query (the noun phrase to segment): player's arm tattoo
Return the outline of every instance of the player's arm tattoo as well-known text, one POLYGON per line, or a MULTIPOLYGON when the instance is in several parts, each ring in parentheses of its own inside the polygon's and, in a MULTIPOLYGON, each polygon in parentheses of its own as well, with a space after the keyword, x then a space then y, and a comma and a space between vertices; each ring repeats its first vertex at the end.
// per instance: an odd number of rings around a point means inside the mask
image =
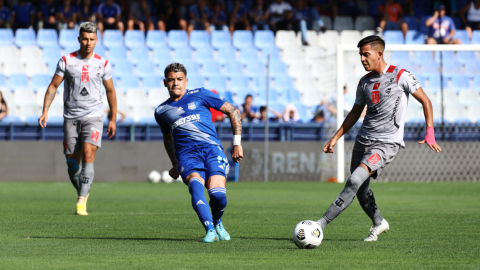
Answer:
POLYGON ((164 145, 168 155, 172 163, 178 162, 176 157, 175 154, 175 145, 172 134, 170 133, 164 133, 164 145))
POLYGON ((44 103, 43 112, 47 112, 49 109, 55 97, 57 90, 59 86, 63 80, 63 77, 56 75, 55 74, 50 84, 49 85, 45 94, 44 103))
POLYGON ((241 115, 238 109, 234 107, 231 103, 227 102, 225 102, 220 109, 220 111, 228 116, 230 120, 234 136, 235 135, 241 135, 242 133, 241 115))

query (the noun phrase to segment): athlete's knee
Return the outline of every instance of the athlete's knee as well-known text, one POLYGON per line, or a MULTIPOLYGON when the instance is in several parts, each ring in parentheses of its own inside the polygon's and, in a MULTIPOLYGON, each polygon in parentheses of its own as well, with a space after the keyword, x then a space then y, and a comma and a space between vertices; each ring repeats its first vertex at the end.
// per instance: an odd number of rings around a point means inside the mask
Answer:
POLYGON ((68 157, 66 157, 66 162, 69 169, 73 170, 77 170, 79 169, 79 165, 76 159, 68 157))
POLYGON ((221 210, 225 208, 227 204, 226 189, 227 188, 212 188, 208 190, 208 192, 210 199, 210 206, 218 210, 221 210))
POLYGON ((345 188, 346 189, 348 189, 356 194, 357 192, 365 181, 367 180, 369 176, 369 172, 362 167, 364 166, 360 166, 355 169, 355 170, 351 175, 347 181, 345 188))
POLYGON ((207 186, 209 189, 218 188, 225 188, 226 182, 226 178, 222 175, 214 175, 210 177, 209 177, 207 181, 207 186))
POLYGON ((94 150, 90 149, 85 149, 83 152, 83 156, 86 163, 92 163, 95 157, 95 153, 96 153, 94 150))
POLYGON ((197 173, 191 173, 185 178, 184 182, 186 185, 190 185, 190 182, 193 181, 198 181, 200 184, 205 185, 205 182, 203 178, 197 173))

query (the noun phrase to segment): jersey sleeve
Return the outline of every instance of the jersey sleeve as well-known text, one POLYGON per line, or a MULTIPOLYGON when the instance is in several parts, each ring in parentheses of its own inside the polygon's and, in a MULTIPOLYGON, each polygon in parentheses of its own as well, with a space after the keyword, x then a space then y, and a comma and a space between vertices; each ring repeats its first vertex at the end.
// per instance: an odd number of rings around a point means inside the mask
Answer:
POLYGON ((214 93, 209 90, 205 89, 202 89, 201 91, 203 100, 206 105, 211 108, 213 108, 217 110, 221 110, 220 109, 226 101, 225 98, 221 97, 217 94, 214 93))
POLYGON ((103 81, 106 81, 112 78, 112 70, 111 65, 106 59, 105 61, 105 65, 104 70, 103 81))
POLYGON ((360 81, 357 87, 356 93, 355 104, 363 106, 366 105, 366 101, 365 96, 363 92, 363 91, 360 81))
POLYGON ((156 121, 160 127, 162 133, 164 134, 166 133, 170 133, 171 129, 170 131, 170 126, 163 122, 159 115, 155 112, 154 116, 156 121))
POLYGON ((398 81, 398 85, 400 89, 411 94, 413 94, 417 89, 421 87, 421 86, 419 82, 411 71, 407 71, 405 70, 400 76, 400 77, 398 81))
POLYGON ((58 62, 55 74, 59 76, 64 77, 65 73, 65 69, 66 67, 64 59, 64 57, 62 57, 58 62))

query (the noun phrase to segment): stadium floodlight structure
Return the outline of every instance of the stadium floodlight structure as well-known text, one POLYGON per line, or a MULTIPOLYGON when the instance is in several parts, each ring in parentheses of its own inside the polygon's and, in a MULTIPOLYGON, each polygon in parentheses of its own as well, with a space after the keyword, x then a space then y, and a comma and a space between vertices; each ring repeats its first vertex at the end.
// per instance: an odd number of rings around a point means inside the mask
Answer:
MULTIPOLYGON (((337 114, 336 118, 337 130, 341 126, 344 120, 344 88, 343 90, 344 82, 344 52, 358 52, 359 49, 355 45, 349 44, 339 44, 337 47, 337 72, 336 85, 337 91, 336 98, 337 114)), ((480 45, 410 45, 406 45, 396 44, 392 45, 386 44, 385 52, 400 51, 414 52, 417 51, 451 52, 470 51, 480 52, 480 45)), ((343 183, 345 180, 345 153, 344 136, 338 140, 336 147, 337 159, 337 179, 339 183, 343 183)), ((441 79, 440 85, 441 91, 442 127, 444 122, 443 107, 443 94, 442 57, 440 57, 440 67, 438 71, 441 79)), ((418 76, 422 73, 414 75, 418 76)), ((480 88, 476 90, 480 92, 480 88)), ((356 79, 360 80, 360 77, 356 79)), ((479 74, 475 76, 480 76, 479 74)))

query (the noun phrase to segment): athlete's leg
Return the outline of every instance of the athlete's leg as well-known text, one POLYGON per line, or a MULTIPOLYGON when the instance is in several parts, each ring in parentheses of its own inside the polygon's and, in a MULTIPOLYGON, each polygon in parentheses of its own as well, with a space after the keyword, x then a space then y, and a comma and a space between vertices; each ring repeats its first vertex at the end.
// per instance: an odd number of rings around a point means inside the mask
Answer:
POLYGON ((357 198, 362 208, 365 212, 371 219, 373 223, 374 226, 377 226, 381 224, 383 218, 382 217, 375 201, 374 195, 372 190, 369 188, 370 179, 367 179, 361 186, 357 192, 357 198))
POLYGON ((207 184, 208 193, 210 198, 210 207, 212 212, 213 220, 215 227, 219 223, 221 223, 221 219, 223 215, 225 207, 226 207, 227 203, 226 190, 225 186, 226 182, 226 178, 222 175, 213 175, 208 179, 207 184))
POLYGON ((208 205, 205 197, 204 190, 205 181, 200 175, 199 173, 194 172, 189 174, 186 178, 184 182, 188 185, 191 196, 191 201, 193 209, 195 210, 202 224, 207 232, 210 230, 214 229, 213 219, 208 205))
POLYGON ((78 195, 80 183, 80 176, 81 168, 80 168, 82 153, 83 152, 79 151, 78 152, 71 154, 66 155, 67 164, 68 168, 68 172, 70 180, 77 191, 77 195, 78 195))
POLYGON ((82 168, 80 178, 79 195, 79 199, 78 203, 85 203, 86 197, 88 194, 94 179, 94 165, 95 155, 98 147, 89 143, 83 143, 82 156, 82 168))

